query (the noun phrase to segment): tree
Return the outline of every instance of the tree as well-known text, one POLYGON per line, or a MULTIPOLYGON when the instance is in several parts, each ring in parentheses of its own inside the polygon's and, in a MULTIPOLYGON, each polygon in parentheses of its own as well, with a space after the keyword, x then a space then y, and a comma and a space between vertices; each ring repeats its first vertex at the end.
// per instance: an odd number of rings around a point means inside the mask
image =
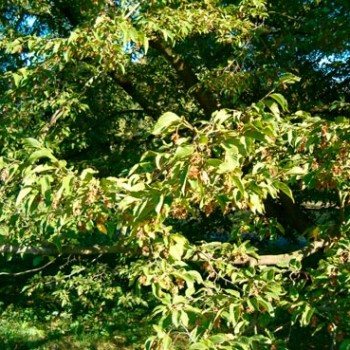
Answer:
POLYGON ((24 283, 23 292, 48 314, 51 308, 69 311, 72 318, 91 310, 104 320, 109 310, 144 308, 153 312, 154 333, 146 341, 146 349, 173 349, 282 348, 289 344, 288 335, 298 324, 316 333, 327 327, 329 344, 348 347, 349 325, 347 321, 349 276, 349 137, 348 102, 349 18, 348 4, 332 1, 300 1, 287 4, 282 1, 110 1, 74 1, 6 1, 2 3, 1 27, 1 128, 0 251, 8 256, 23 254, 24 260, 8 267, 0 276, 30 276, 24 283), (29 260, 33 267, 24 269, 29 260))

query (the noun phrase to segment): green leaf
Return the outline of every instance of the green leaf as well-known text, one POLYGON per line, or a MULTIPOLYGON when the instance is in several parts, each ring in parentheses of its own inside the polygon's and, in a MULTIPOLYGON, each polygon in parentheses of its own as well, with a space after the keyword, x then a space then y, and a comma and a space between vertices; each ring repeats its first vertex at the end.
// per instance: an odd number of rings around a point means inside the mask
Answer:
POLYGON ((50 190, 50 176, 46 175, 47 176, 44 176, 40 178, 41 189, 41 193, 44 197, 45 195, 45 193, 50 190))
POLYGON ((220 174, 233 171, 237 169, 240 165, 239 160, 240 155, 239 154, 238 148, 230 144, 230 148, 226 148, 225 157, 225 158, 224 162, 219 165, 217 171, 220 174))
POLYGON ((350 350, 350 339, 344 339, 341 343, 339 349, 340 350, 350 350))
POLYGON ((201 135, 198 140, 198 143, 202 145, 207 145, 209 141, 209 138, 205 135, 201 135))
POLYGON ((145 35, 143 38, 144 54, 146 55, 148 51, 149 47, 149 41, 147 37, 145 35))
POLYGON ((45 164, 39 164, 39 165, 35 167, 32 171, 34 173, 39 173, 37 174, 41 173, 46 172, 52 172, 50 171, 56 169, 56 167, 45 164))
POLYGON ((80 178, 81 180, 89 182, 94 176, 94 174, 98 173, 97 171, 91 168, 87 168, 83 170, 80 176, 80 178))
POLYGON ((225 156, 225 161, 234 164, 237 168, 239 165, 239 160, 240 156, 239 153, 238 148, 232 145, 231 147, 226 149, 225 156))
POLYGON ((259 304, 260 305, 272 316, 274 316, 274 309, 271 303, 259 295, 256 297, 259 304))
POLYGON ((44 259, 44 257, 42 256, 38 256, 34 258, 33 261, 33 266, 35 267, 39 265, 44 259))
POLYGON ((337 116, 339 117, 336 117, 334 121, 336 122, 334 123, 341 125, 345 124, 346 125, 350 123, 348 122, 350 122, 348 117, 341 116, 337 116))
POLYGON ((243 183, 240 177, 240 176, 233 175, 231 178, 232 178, 232 180, 237 187, 241 193, 243 195, 245 191, 243 183))
POLYGON ((299 166, 296 166, 286 171, 285 174, 290 175, 305 175, 307 174, 307 170, 299 166))
POLYGON ((38 206, 39 202, 37 199, 37 191, 32 191, 30 195, 26 197, 26 199, 24 203, 24 207, 25 215, 28 217, 33 213, 38 206))
POLYGON ((291 73, 285 73, 279 78, 278 83, 279 84, 293 84, 300 81, 301 79, 301 78, 291 73))
POLYGON ((304 309, 301 315, 301 317, 300 322, 302 326, 306 326, 310 324, 311 318, 315 311, 315 308, 312 308, 310 305, 306 304, 304 309))
POLYGON ((65 192, 66 195, 68 196, 72 194, 73 187, 73 183, 74 177, 73 175, 67 175, 63 178, 62 183, 62 187, 65 192))
POLYGON ((222 163, 221 163, 217 170, 217 173, 220 174, 228 173, 233 171, 236 170, 236 165, 233 163, 228 162, 224 162, 222 163))
POLYGON ((226 340, 227 342, 227 336, 224 334, 218 334, 211 336, 209 339, 212 343, 217 344, 221 344, 225 342, 226 340))
POLYGON ((264 102, 265 104, 270 110, 276 118, 277 119, 281 118, 280 117, 280 111, 277 103, 274 101, 267 99, 264 102))
POLYGON ((15 73, 14 72, 13 77, 15 84, 16 87, 20 87, 19 86, 21 82, 23 77, 20 75, 15 73))
POLYGON ((251 130, 247 130, 244 135, 245 137, 254 139, 260 141, 264 142, 268 141, 265 134, 264 136, 260 131, 256 130, 249 129, 251 130))
POLYGON ((220 125, 226 121, 231 117, 232 117, 232 114, 229 114, 227 110, 223 109, 222 109, 218 111, 214 111, 212 119, 214 124, 220 125))
POLYGON ((159 200, 155 208, 156 213, 158 214, 160 213, 163 206, 165 196, 164 198, 164 194, 160 194, 159 200))
POLYGON ((262 213, 264 212, 264 208, 261 197, 255 193, 251 193, 249 197, 249 200, 248 205, 253 213, 262 213))
POLYGON ((34 152, 29 156, 28 160, 30 163, 34 163, 37 160, 43 158, 48 158, 52 161, 56 162, 57 160, 49 149, 41 149, 34 152))
MULTIPOLYGON (((79 36, 78 33, 73 31, 72 33, 71 31, 70 37, 69 35, 68 42, 69 44, 74 43, 76 42, 79 36)), ((57 44, 60 44, 60 42, 57 42, 55 45, 54 53, 55 52, 55 53, 58 52, 58 48, 57 51, 55 51, 56 47, 57 44)))
POLYGON ((206 160, 206 163, 210 166, 215 167, 219 167, 221 165, 222 161, 222 160, 214 158, 210 158, 206 160))
POLYGON ((180 319, 181 323, 184 327, 188 328, 189 322, 189 318, 187 313, 182 310, 180 312, 180 319))
POLYGON ((294 115, 300 118, 306 119, 312 116, 311 115, 309 112, 308 112, 300 110, 297 111, 293 114, 296 114, 294 115))
POLYGON ((187 279, 193 282, 202 283, 203 283, 203 280, 201 275, 198 271, 194 270, 190 270, 192 271, 188 271, 185 276, 186 276, 186 282, 187 280, 187 279))
POLYGON ((181 146, 176 149, 174 156, 174 160, 178 160, 191 156, 194 152, 194 146, 190 145, 186 145, 188 146, 181 146))
POLYGON ((44 199, 45 197, 46 204, 48 205, 50 204, 51 196, 51 184, 52 178, 50 175, 46 175, 42 177, 41 177, 39 182, 41 187, 41 194, 44 199))
POLYGON ((174 234, 170 236, 170 243, 169 252, 170 256, 176 260, 181 260, 182 257, 184 253, 185 247, 188 243, 187 239, 181 235, 178 234, 174 234))
POLYGON ((290 188, 285 183, 278 181, 274 181, 272 185, 279 190, 280 190, 285 194, 291 199, 294 201, 293 193, 292 192, 290 188))
POLYGON ((171 314, 171 317, 172 323, 175 327, 179 327, 179 323, 180 311, 178 310, 173 310, 171 314))
POLYGON ((56 53, 60 50, 61 42, 56 42, 53 49, 53 53, 56 53))
POLYGON ((24 199, 32 190, 34 188, 30 187, 25 187, 21 189, 17 197, 16 202, 17 207, 24 199))
POLYGON ((97 222, 96 225, 96 227, 100 233, 105 234, 109 233, 108 232, 106 226, 105 227, 104 223, 101 222, 97 222))
POLYGON ((185 196, 186 189, 187 179, 189 167, 189 165, 187 165, 183 170, 180 175, 181 192, 183 196, 184 194, 185 196))
POLYGON ((66 47, 63 53, 63 57, 66 62, 68 62, 69 61, 71 57, 71 53, 69 49, 69 47, 66 47))
POLYGON ((234 325, 238 323, 240 316, 241 311, 240 310, 240 306, 239 304, 235 305, 236 304, 230 304, 229 309, 230 322, 234 325))
POLYGON ((198 343, 191 344, 191 347, 190 345, 189 350, 208 350, 209 348, 204 344, 200 342, 196 342, 198 343))
POLYGON ((270 95, 269 96, 269 97, 275 100, 281 107, 283 111, 288 111, 288 103, 284 96, 278 93, 274 93, 270 95))
POLYGON ((170 112, 166 112, 159 118, 153 129, 152 134, 155 135, 159 135, 166 131, 168 133, 174 130, 172 127, 179 125, 181 122, 181 118, 174 113, 170 112))

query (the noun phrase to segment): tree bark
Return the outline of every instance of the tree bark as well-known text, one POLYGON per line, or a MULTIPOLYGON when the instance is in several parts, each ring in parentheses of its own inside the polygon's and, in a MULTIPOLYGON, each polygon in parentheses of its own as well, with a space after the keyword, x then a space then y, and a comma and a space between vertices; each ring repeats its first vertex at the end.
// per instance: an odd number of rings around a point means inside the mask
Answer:
POLYGON ((150 41, 150 46, 156 50, 166 58, 166 59, 175 70, 187 89, 191 92, 192 95, 200 106, 204 111, 208 120, 212 113, 219 109, 219 105, 214 96, 209 92, 204 90, 199 81, 196 75, 184 59, 165 43, 159 39, 150 41))
POLYGON ((28 246, 20 246, 14 245, 6 244, 0 246, 0 253, 18 254, 25 255, 50 256, 67 255, 89 255, 110 254, 125 253, 131 251, 129 247, 127 248, 121 245, 107 246, 102 246, 96 245, 89 247, 74 247, 66 246, 59 249, 55 246, 40 246, 36 247, 28 246))
POLYGON ((132 98, 135 102, 139 104, 146 114, 154 118, 155 119, 159 118, 160 114, 157 110, 150 107, 150 103, 144 97, 140 92, 138 92, 132 82, 124 78, 119 78, 114 75, 110 77, 132 98))
MULTIPOLYGON (((130 248, 121 245, 109 246, 101 246, 95 245, 91 247, 64 247, 59 250, 55 246, 27 247, 22 247, 8 244, 0 246, 0 253, 46 256, 71 255, 91 255, 110 254, 114 254, 130 252, 130 248)), ((247 265, 256 266, 267 266, 284 264, 288 264, 291 260, 295 259, 300 261, 309 256, 324 248, 327 244, 326 240, 313 241, 309 246, 308 246, 290 253, 285 254, 267 255, 262 255, 257 258, 248 256, 232 261, 232 265, 243 266, 247 265)))
POLYGON ((285 227, 287 225, 292 228, 296 230, 299 234, 303 234, 307 229, 315 225, 302 210, 299 204, 292 201, 293 200, 281 191, 279 194, 279 204, 271 198, 269 198, 265 201, 266 215, 270 217, 274 217, 278 220, 280 224, 285 227))

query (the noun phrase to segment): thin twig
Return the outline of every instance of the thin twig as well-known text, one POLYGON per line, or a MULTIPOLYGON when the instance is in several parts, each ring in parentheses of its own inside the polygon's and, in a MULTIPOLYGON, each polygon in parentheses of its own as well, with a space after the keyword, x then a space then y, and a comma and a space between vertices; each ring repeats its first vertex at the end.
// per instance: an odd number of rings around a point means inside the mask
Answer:
POLYGON ((55 262, 56 258, 52 260, 51 260, 46 264, 40 267, 24 271, 18 272, 0 272, 0 276, 9 276, 14 277, 19 276, 36 272, 40 271, 44 269, 55 262))
POLYGON ((136 10, 141 4, 142 3, 138 3, 134 5, 130 10, 127 15, 125 15, 124 19, 126 19, 130 17, 136 10))

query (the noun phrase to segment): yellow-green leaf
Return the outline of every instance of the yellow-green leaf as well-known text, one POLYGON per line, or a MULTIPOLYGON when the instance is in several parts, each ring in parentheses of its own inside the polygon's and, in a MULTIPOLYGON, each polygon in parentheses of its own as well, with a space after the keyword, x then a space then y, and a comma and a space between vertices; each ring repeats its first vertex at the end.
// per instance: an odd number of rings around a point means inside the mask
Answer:
POLYGON ((96 226, 100 233, 101 232, 103 234, 107 234, 107 232, 108 232, 106 227, 102 222, 98 222, 96 225, 96 226))

